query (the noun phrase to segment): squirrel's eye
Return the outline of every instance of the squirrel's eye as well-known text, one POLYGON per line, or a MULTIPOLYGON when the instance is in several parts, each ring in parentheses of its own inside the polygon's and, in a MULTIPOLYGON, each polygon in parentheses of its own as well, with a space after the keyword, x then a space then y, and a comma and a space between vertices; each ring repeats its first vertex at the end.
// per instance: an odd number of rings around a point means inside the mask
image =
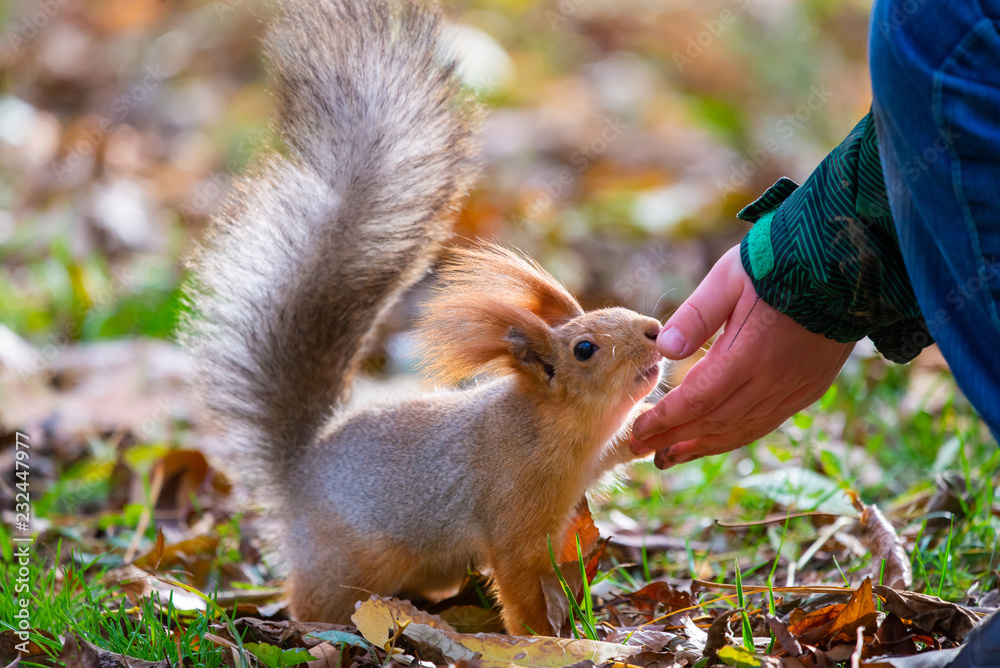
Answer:
POLYGON ((597 346, 589 341, 579 341, 574 348, 574 354, 577 360, 582 361, 588 360, 597 350, 597 346))

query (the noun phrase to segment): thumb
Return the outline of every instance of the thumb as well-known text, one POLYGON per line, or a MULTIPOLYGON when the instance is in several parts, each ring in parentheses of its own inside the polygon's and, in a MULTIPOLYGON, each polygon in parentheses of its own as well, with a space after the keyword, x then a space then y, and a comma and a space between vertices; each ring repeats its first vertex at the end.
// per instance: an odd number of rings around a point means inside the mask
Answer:
POLYGON ((657 338, 657 349, 665 357, 672 359, 682 359, 691 355, 724 325, 734 310, 749 280, 739 257, 739 245, 724 254, 691 295, 666 322, 657 338))

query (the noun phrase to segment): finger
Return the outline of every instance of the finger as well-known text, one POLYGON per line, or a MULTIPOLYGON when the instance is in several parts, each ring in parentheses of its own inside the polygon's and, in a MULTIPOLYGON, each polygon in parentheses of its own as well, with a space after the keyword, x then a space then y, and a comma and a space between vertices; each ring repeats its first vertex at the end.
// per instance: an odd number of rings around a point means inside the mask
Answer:
POLYGON ((692 440, 705 436, 730 432, 748 421, 749 416, 767 414, 757 408, 762 404, 767 403, 778 404, 787 396, 787 390, 780 389, 769 396, 754 378, 745 383, 713 410, 703 416, 672 428, 658 435, 657 443, 667 445, 692 440))
POLYGON ((694 353, 716 332, 723 326, 733 311, 747 282, 746 276, 740 277, 734 272, 743 271, 739 256, 739 247, 734 247, 719 260, 691 295, 666 322, 657 339, 657 348, 662 355, 671 359, 683 359, 694 353))
POLYGON ((693 366, 677 388, 670 391, 659 403, 636 420, 633 430, 633 437, 640 442, 673 428, 687 423, 708 414, 722 404, 745 383, 749 377, 745 370, 754 361, 751 356, 736 354, 725 347, 713 346, 706 355, 693 366))
POLYGON ((658 451, 654 459, 654 463, 658 468, 663 469, 706 456, 729 452, 752 442, 768 434, 778 428, 785 420, 771 422, 763 421, 750 425, 745 425, 724 434, 717 434, 675 444, 666 449, 658 451))

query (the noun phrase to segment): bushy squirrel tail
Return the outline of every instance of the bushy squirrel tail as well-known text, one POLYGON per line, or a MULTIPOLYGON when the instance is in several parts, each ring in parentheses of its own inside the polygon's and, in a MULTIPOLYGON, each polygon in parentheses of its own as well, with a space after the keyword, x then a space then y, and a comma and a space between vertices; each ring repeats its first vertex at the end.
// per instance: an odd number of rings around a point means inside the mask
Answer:
POLYGON ((271 152, 236 187, 193 260, 194 277, 187 293, 191 313, 182 338, 195 357, 201 401, 226 431, 228 458, 260 502, 284 496, 274 487, 297 461, 299 452, 314 439, 341 400, 359 364, 364 343, 388 306, 425 272, 439 245, 451 235, 454 209, 475 174, 477 107, 464 97, 455 75, 456 62, 442 51, 439 10, 404 0, 282 0, 266 42, 277 101, 276 129, 287 145, 287 157, 271 152))

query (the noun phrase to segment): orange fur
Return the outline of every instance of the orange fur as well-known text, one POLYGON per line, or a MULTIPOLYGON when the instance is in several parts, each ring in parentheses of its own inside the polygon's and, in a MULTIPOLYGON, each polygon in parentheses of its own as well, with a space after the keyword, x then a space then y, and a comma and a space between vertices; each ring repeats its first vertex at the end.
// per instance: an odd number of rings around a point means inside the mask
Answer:
POLYGON ((551 337, 551 329, 583 313, 583 309, 558 281, 535 262, 510 250, 494 245, 482 245, 468 249, 454 249, 439 271, 441 286, 427 304, 417 332, 423 349, 422 367, 429 376, 439 382, 454 384, 484 371, 499 375, 516 371, 519 367, 508 336, 513 329, 535 346, 544 348, 551 337))

